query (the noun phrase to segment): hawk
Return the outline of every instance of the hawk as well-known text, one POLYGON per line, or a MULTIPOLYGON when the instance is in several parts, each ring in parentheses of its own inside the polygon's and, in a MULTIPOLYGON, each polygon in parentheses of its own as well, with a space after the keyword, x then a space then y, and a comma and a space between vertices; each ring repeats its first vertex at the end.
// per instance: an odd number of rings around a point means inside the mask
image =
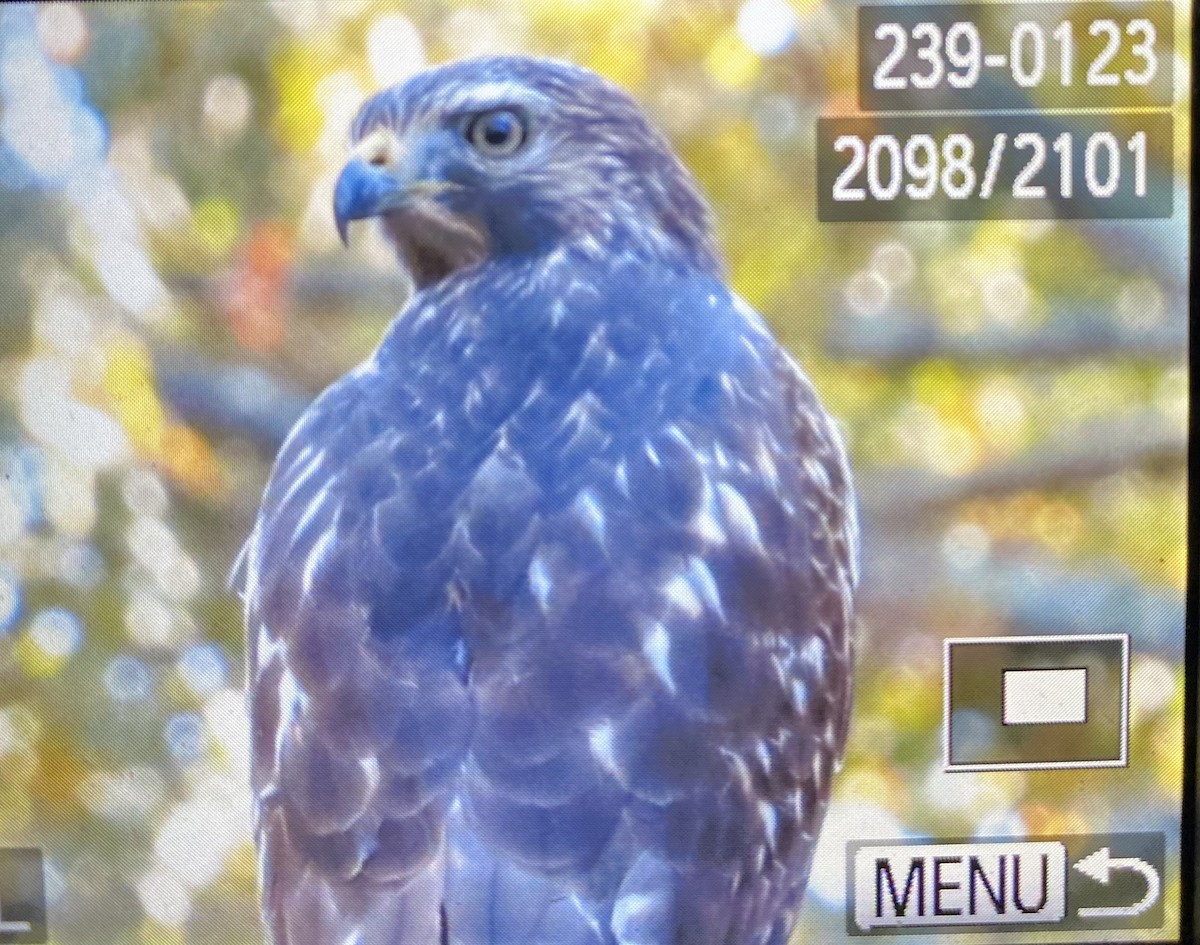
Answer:
POLYGON ((784 945, 794 924, 850 718, 857 532, 851 481, 839 435, 807 380, 754 311, 724 284, 705 205, 693 180, 626 93, 586 69, 532 58, 494 57, 446 64, 372 97, 352 124, 353 151, 334 188, 335 222, 344 240, 351 220, 377 218, 415 288, 370 358, 326 390, 297 423, 278 456, 239 572, 248 636, 253 786, 264 920, 274 945, 784 945))

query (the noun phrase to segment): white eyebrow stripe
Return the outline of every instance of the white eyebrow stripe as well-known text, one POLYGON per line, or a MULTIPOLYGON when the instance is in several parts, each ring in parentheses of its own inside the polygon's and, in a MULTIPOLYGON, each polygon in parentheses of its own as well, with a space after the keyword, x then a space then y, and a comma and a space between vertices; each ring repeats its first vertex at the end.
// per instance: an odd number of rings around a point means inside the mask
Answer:
POLYGON ((527 105, 546 104, 549 100, 547 96, 521 83, 509 81, 497 81, 474 86, 464 89, 449 97, 445 104, 445 109, 450 112, 482 110, 505 105, 527 105))

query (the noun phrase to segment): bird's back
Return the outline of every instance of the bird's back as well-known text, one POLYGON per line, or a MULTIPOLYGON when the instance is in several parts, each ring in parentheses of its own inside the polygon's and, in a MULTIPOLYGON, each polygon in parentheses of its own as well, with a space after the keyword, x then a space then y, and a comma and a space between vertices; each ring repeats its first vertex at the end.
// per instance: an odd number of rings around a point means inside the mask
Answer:
POLYGON ((247 556, 246 597, 250 633, 255 777, 266 911, 281 945, 781 945, 794 920, 849 715, 854 540, 852 496, 838 438, 809 386, 752 313, 711 277, 561 255, 492 272, 487 295, 453 280, 418 295, 396 322, 373 360, 326 392, 302 421, 280 455, 247 556))

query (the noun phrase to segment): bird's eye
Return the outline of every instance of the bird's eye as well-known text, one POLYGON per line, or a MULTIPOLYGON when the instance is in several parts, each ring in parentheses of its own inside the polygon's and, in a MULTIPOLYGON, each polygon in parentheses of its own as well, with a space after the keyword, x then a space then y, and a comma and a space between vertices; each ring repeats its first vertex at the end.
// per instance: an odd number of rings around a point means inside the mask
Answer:
POLYGON ((476 115, 469 123, 466 130, 466 136, 471 145, 484 155, 498 157, 510 155, 516 151, 524 141, 526 136, 525 122, 518 113, 509 109, 497 109, 476 115))

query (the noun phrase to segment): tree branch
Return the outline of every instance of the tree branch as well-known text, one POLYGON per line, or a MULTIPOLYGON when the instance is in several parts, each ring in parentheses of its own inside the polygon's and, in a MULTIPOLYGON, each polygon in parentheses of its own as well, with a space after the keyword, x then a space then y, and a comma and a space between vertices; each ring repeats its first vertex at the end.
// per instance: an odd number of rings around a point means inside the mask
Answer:
POLYGON ((185 353, 159 349, 154 352, 153 359, 161 393, 177 414, 187 422, 210 433, 247 439, 268 453, 274 453, 310 401, 308 394, 253 365, 221 363, 194 352, 185 353))
POLYGON ((986 623, 990 614, 1010 624, 1015 632, 1056 635, 1067 633, 1130 633, 1138 653, 1154 653, 1177 660, 1182 658, 1182 636, 1179 632, 1184 613, 1183 591, 1149 585, 1130 570, 1114 562, 1078 567, 1065 566, 1048 556, 991 554, 979 560, 957 560, 945 553, 939 540, 879 534, 866 546, 859 609, 873 632, 886 640, 894 627, 919 626, 929 620, 930 607, 943 613, 947 598, 973 601, 958 610, 986 623), (910 619, 895 619, 904 612, 910 619))
MULTIPOLYGON (((283 291, 298 309, 308 312, 343 312, 349 310, 396 312, 412 291, 401 270, 389 273, 359 265, 334 266, 313 264, 289 271, 283 291)), ((209 275, 178 273, 166 278, 166 284, 172 292, 198 300, 207 307, 218 308, 223 307, 230 275, 226 272, 209 275)))
POLYGON ((1149 411, 1114 422, 1082 424, 1057 444, 1049 445, 1004 463, 998 463, 961 476, 945 478, 917 470, 872 473, 858 480, 865 516, 888 523, 917 522, 930 515, 972 499, 1009 494, 1031 489, 1044 490, 1074 487, 1130 468, 1179 468, 1187 462, 1187 432, 1172 425, 1160 415, 1149 411))
POLYGON ((1105 318, 1053 318, 1046 329, 1036 332, 988 329, 967 335, 953 335, 938 328, 930 319, 866 319, 855 317, 829 336, 826 351, 835 358, 868 361, 886 367, 904 365, 935 357, 949 359, 968 364, 1009 361, 1020 362, 1043 362, 1114 357, 1183 362, 1187 355, 1187 326, 1185 320, 1138 331, 1105 318))

